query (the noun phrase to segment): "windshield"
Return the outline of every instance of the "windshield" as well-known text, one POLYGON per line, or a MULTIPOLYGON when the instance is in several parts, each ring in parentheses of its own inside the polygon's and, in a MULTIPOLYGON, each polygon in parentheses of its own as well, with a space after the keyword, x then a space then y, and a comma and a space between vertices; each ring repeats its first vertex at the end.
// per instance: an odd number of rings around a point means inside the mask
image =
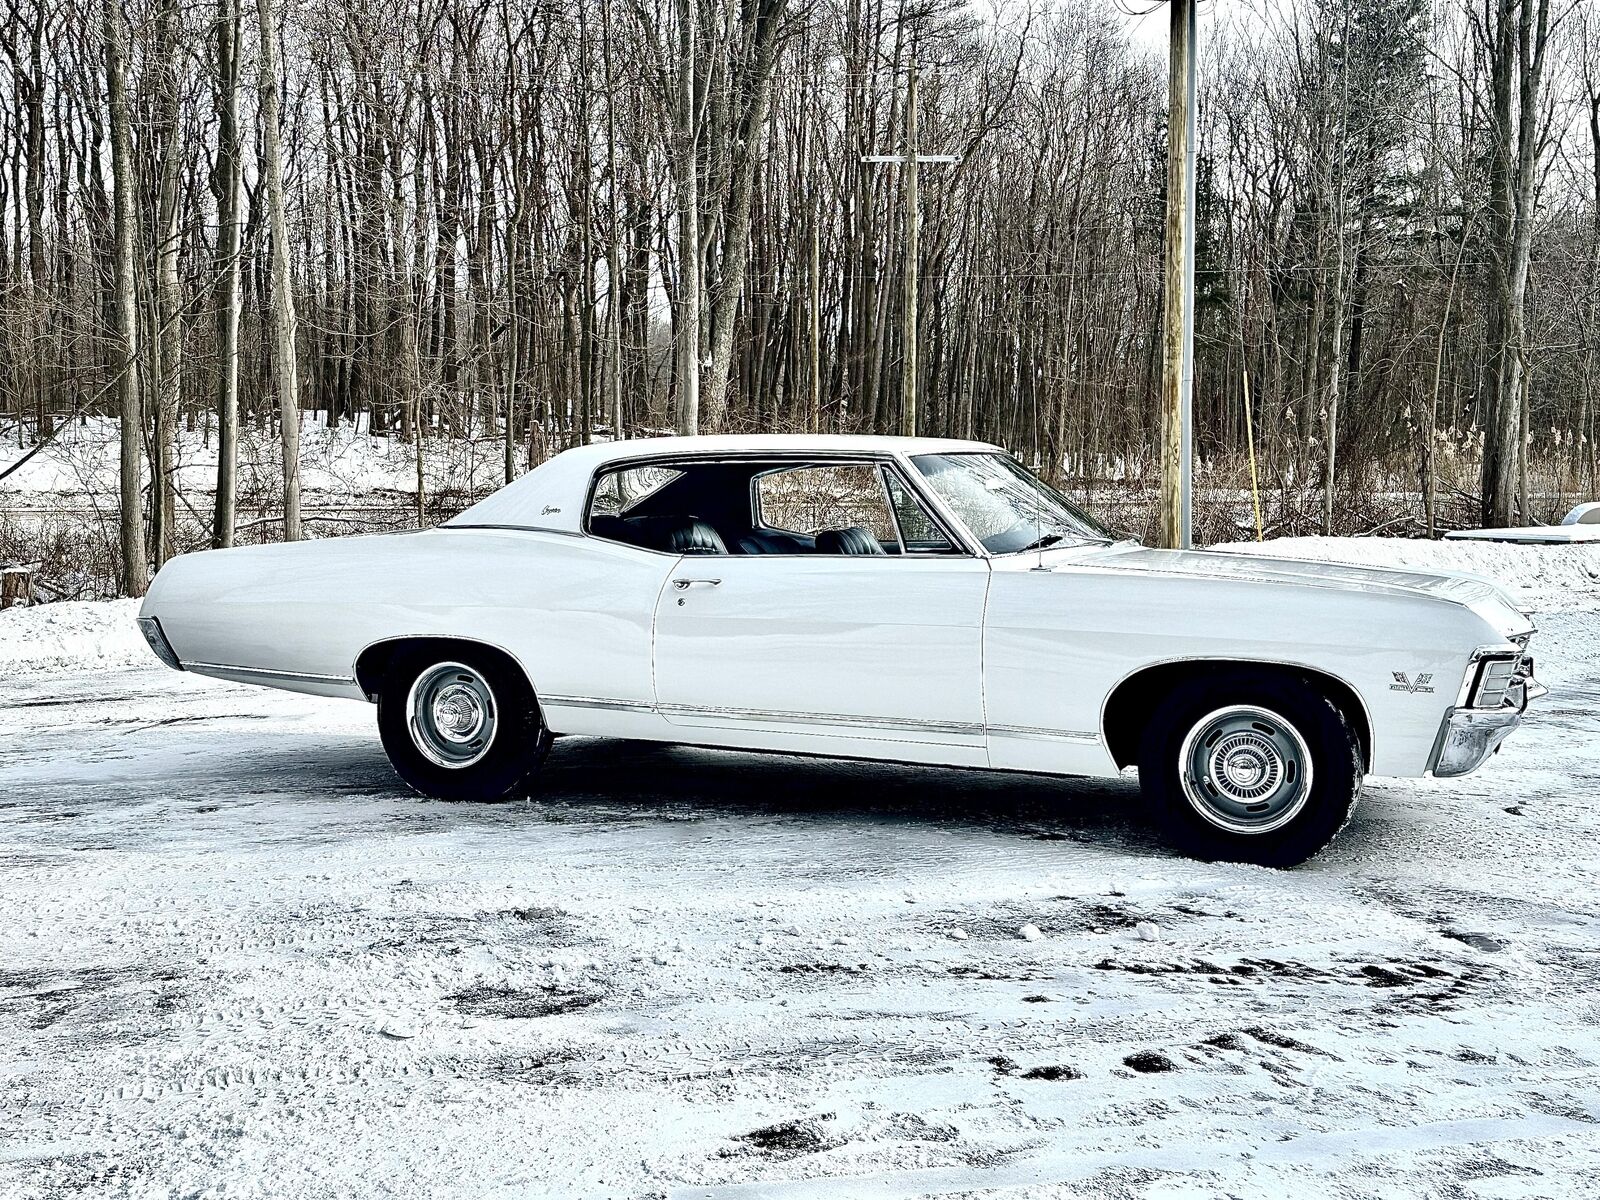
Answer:
POLYGON ((1043 548, 1065 542, 1114 541, 1110 532, 1060 494, 1027 471, 1003 452, 915 455, 911 460, 935 492, 991 554, 1006 554, 1043 548))

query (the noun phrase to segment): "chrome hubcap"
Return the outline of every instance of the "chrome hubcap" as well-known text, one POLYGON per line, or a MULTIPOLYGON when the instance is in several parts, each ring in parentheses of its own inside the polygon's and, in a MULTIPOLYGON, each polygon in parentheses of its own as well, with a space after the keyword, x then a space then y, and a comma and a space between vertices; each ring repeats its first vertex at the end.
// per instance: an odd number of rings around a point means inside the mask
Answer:
POLYGON ((497 722, 493 693, 482 676, 462 663, 441 663, 421 673, 411 687, 407 703, 407 718, 413 741, 421 753, 438 766, 455 769, 472 765, 485 755, 493 743, 497 722))
POLYGON ((1180 772, 1185 796, 1204 819, 1229 832, 1258 835, 1283 827, 1301 811, 1309 797, 1312 783, 1311 753, 1298 731, 1279 715, 1261 707, 1239 705, 1216 710, 1201 719, 1188 733, 1180 751, 1180 772))

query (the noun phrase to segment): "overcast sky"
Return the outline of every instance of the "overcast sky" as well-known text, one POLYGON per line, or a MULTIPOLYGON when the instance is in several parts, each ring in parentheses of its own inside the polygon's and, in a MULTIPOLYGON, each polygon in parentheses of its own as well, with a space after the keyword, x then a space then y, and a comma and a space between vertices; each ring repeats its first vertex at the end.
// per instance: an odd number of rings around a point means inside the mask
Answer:
MULTIPOLYGON (((1126 14, 1125 18, 1136 42, 1155 48, 1166 48, 1170 16, 1168 6, 1155 0, 1105 0, 1116 9, 1126 14)), ((1209 28, 1221 16, 1236 18, 1246 16, 1261 9, 1263 0, 1200 0, 1197 19, 1200 42, 1204 44, 1209 28)))

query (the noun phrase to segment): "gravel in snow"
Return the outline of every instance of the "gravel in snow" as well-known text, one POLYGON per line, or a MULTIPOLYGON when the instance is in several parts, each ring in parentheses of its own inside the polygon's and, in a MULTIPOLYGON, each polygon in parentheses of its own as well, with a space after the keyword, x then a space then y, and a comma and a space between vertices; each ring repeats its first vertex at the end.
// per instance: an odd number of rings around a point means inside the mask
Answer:
POLYGON ((408 795, 386 767, 368 706, 239 687, 166 671, 145 658, 126 603, 0 612, 0 1196, 910 1197, 915 1196, 1585 1196, 1600 1173, 1600 550, 1315 540, 1270 551, 1470 569, 1504 578, 1537 606, 1539 670, 1554 689, 1496 760, 1465 781, 1372 782, 1346 834, 1308 867, 1289 872, 1191 863, 1163 851, 1141 817, 1133 784, 898 768, 571 739, 557 743, 538 798, 501 806, 442 805, 408 795))

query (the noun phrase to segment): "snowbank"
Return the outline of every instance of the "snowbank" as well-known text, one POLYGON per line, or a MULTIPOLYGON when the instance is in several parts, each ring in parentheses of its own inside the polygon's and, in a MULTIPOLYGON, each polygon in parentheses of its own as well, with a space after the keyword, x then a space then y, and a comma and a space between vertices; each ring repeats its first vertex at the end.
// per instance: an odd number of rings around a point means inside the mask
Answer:
POLYGON ((1434 571, 1461 571, 1489 577, 1507 588, 1512 595, 1534 607, 1548 609, 1600 606, 1600 546, 1537 546, 1465 541, 1429 541, 1388 538, 1299 537, 1268 540, 1264 543, 1248 542, 1221 543, 1210 549, 1300 559, 1315 559, 1357 565, 1398 567, 1434 571))
POLYGON ((10 676, 49 671, 85 670, 151 664, 156 661, 135 624, 140 601, 121 599, 110 601, 72 601, 0 610, 0 683, 10 676))
MULTIPOLYGON (((365 420, 329 429, 320 415, 307 413, 301 425, 301 486, 306 493, 333 493, 345 499, 388 492, 409 493, 415 488, 415 450, 397 438, 369 436, 365 420)), ((69 424, 58 437, 0 485, 0 497, 8 493, 23 503, 48 504, 62 497, 115 494, 118 479, 119 425, 114 419, 97 417, 69 424)), ((480 438, 428 438, 425 444, 425 471, 430 487, 461 486, 477 494, 502 484, 502 443, 496 433, 480 438)), ((175 471, 182 492, 192 495, 214 490, 217 458, 216 436, 208 421, 196 429, 181 428, 176 432, 175 471)), ((240 431, 239 466, 241 489, 275 486, 281 471, 281 448, 275 431, 245 423, 240 431)), ((26 452, 13 445, 0 448, 0 467, 26 452)))

